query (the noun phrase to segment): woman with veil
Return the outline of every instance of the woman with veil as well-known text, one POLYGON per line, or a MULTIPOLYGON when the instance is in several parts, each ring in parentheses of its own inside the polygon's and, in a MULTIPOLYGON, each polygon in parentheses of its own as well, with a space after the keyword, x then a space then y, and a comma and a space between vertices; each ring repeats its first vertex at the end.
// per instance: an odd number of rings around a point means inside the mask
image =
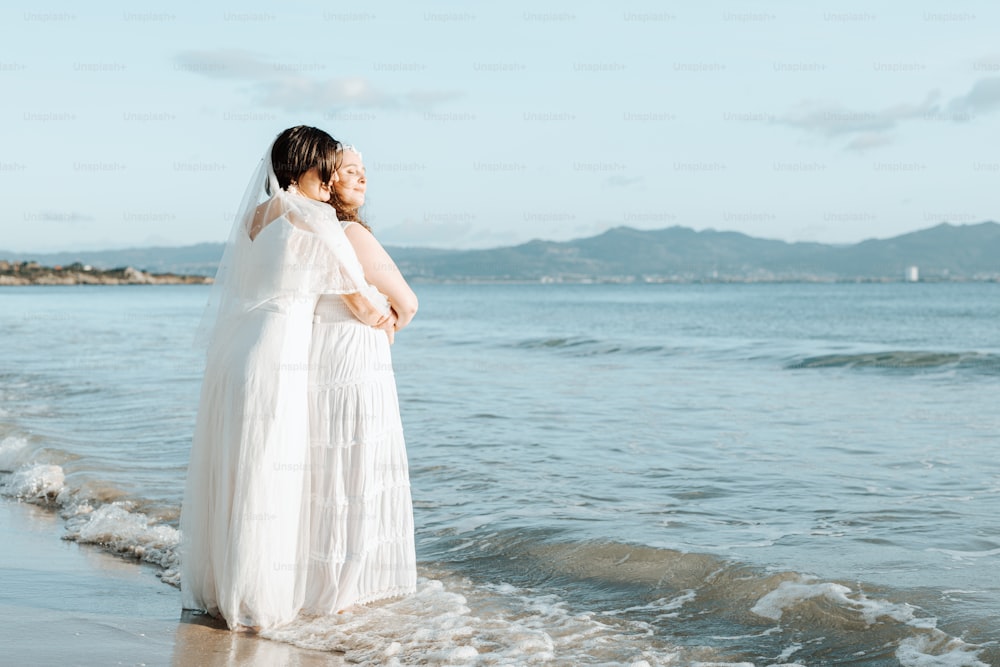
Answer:
MULTIPOLYGON (((392 335, 396 319, 386 299, 365 280, 363 268, 329 204, 340 143, 319 129, 300 126, 281 132, 262 159, 244 197, 222 259, 198 336, 208 350, 181 516, 181 573, 183 606, 223 618, 231 629, 267 629, 293 620, 305 604, 307 590, 314 588, 313 527, 313 414, 310 408, 310 364, 327 362, 310 354, 317 303, 324 294, 339 301, 361 327, 386 329, 378 335, 392 335)), ((383 523, 397 532, 397 541, 410 546, 394 555, 398 562, 371 565, 393 573, 391 580, 366 582, 368 586, 380 586, 386 590, 355 590, 355 602, 414 591, 412 508, 407 488, 405 499, 383 523)), ((327 468, 327 473, 366 475, 370 487, 380 473, 370 461, 348 461, 349 470, 327 468)), ((344 543, 340 550, 367 553, 365 544, 344 543)), ((346 344, 337 351, 349 357, 364 352, 346 344)), ((313 611, 335 611, 310 605, 313 611)))

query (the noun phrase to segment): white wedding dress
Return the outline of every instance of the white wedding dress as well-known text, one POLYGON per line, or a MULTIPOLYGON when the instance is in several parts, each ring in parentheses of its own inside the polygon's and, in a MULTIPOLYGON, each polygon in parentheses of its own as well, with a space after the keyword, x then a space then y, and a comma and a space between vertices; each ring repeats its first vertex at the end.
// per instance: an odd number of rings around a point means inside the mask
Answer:
POLYGON ((239 284, 240 302, 254 304, 230 325, 218 326, 209 346, 181 515, 181 573, 183 606, 223 617, 231 628, 242 625, 266 629, 291 621, 303 609, 325 613, 388 596, 413 592, 415 585, 412 512, 405 453, 386 334, 356 320, 340 299, 341 287, 324 296, 324 286, 343 264, 317 236, 279 218, 262 229, 253 241, 245 240, 240 261, 253 268, 239 284))

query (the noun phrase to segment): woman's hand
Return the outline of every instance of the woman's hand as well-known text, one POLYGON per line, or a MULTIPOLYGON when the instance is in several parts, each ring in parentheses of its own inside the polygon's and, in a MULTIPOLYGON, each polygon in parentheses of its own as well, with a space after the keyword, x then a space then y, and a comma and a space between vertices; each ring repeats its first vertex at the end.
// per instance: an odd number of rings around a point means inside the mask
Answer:
POLYGON ((398 317, 394 309, 390 309, 390 314, 374 326, 378 329, 383 329, 386 333, 391 346, 394 342, 394 336, 398 320, 398 317))
POLYGON ((342 294, 341 298, 357 319, 366 324, 374 327, 379 328, 388 320, 389 315, 383 315, 384 310, 384 306, 379 306, 368 299, 365 295, 360 292, 353 292, 355 293, 342 294))
POLYGON ((410 322, 417 311, 418 304, 416 296, 403 277, 398 268, 385 250, 370 232, 359 224, 351 223, 345 229, 345 233, 356 253, 364 271, 366 279, 388 298, 397 316, 396 330, 402 329, 410 322))

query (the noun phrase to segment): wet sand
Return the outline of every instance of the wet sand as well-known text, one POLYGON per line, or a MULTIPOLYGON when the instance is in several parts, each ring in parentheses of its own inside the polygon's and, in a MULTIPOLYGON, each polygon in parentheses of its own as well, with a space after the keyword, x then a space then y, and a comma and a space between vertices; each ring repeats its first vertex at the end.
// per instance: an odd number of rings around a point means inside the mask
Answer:
POLYGON ((346 664, 338 654, 306 650, 240 633, 232 633, 216 620, 180 611, 180 591, 156 579, 154 568, 107 554, 98 548, 62 540, 63 520, 44 508, 2 500, 0 504, 0 624, 0 642, 3 665, 148 665, 201 666, 286 665, 306 667, 346 664))

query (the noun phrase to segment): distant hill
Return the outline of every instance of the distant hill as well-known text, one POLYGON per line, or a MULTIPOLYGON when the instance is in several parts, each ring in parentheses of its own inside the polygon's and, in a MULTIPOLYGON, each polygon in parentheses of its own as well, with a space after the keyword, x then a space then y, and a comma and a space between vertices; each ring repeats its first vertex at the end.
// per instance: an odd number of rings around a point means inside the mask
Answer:
MULTIPOLYGON (((621 225, 596 236, 561 242, 535 240, 515 246, 477 250, 389 247, 390 253, 407 276, 418 280, 443 281, 494 280, 529 281, 547 280, 558 281, 681 281, 714 280, 764 281, 777 280, 901 280, 908 265, 918 266, 922 280, 1000 280, 1000 225, 994 221, 968 225, 943 224, 888 239, 873 239, 846 246, 801 242, 795 243, 751 237, 741 233, 710 230, 698 231, 678 226, 656 230, 639 230, 621 225)), ((222 244, 202 244, 180 247, 153 247, 103 251, 33 254, 0 252, 0 259, 35 260, 46 265, 67 264, 77 261, 99 268, 134 266, 145 271, 211 275, 222 252, 222 244)))
POLYGON ((656 230, 639 230, 624 226, 610 229, 599 235, 565 242, 536 240, 510 247, 429 254, 422 250, 402 248, 389 251, 406 275, 437 280, 642 280, 654 281, 731 280, 901 280, 907 267, 916 265, 923 279, 1000 279, 1000 223, 987 222, 959 226, 943 223, 935 227, 887 239, 875 239, 844 246, 804 242, 792 243, 751 237, 741 233, 710 230, 698 231, 678 226, 656 230))

